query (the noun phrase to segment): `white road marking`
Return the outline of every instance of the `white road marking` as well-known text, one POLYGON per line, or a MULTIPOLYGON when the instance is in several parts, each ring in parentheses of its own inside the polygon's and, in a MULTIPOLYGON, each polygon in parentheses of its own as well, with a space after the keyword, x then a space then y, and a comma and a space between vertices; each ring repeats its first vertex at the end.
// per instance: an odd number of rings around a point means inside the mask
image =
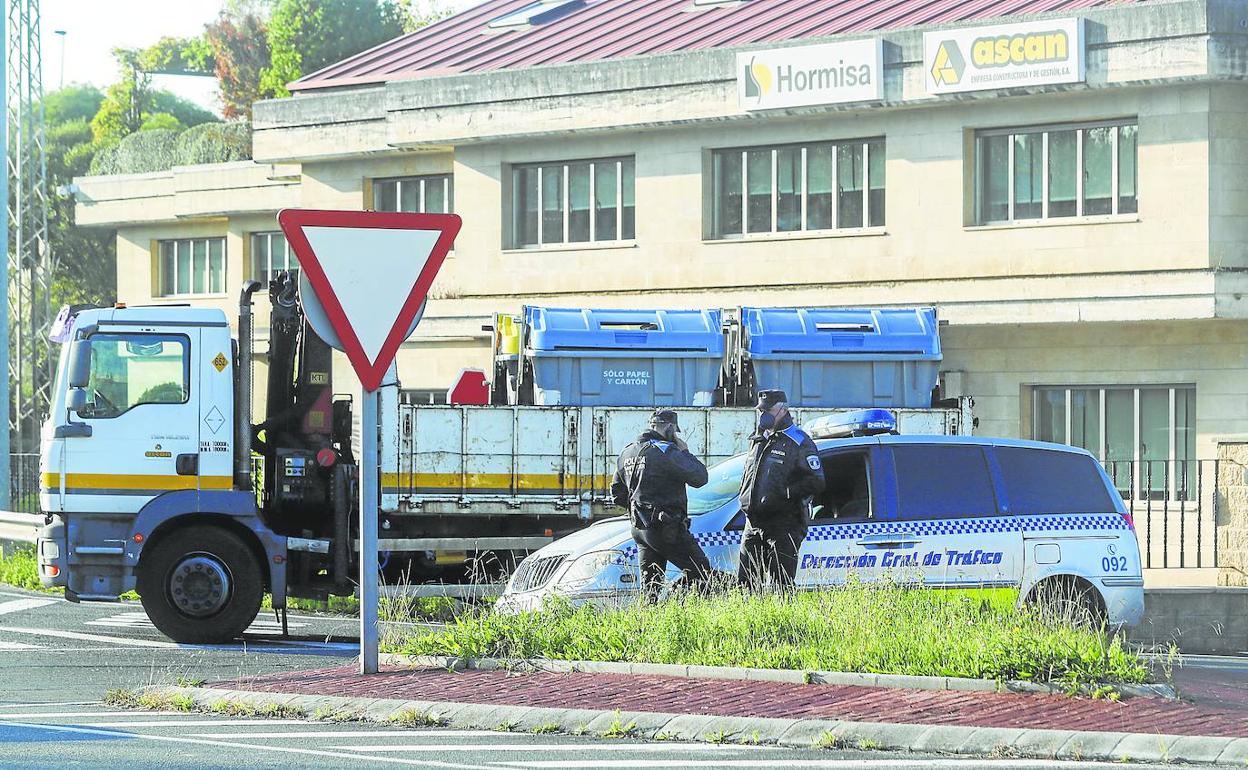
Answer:
MULTIPOLYGON (((508 761, 507 766, 537 770, 558 770, 562 768, 620 768, 624 769, 643 768, 776 768, 776 760, 728 759, 672 759, 601 760, 508 761)), ((783 759, 784 768, 825 768, 829 770, 930 770, 934 768, 947 768, 954 770, 964 767, 970 759, 828 759, 783 759)), ((977 760, 977 766, 1005 770, 1049 770, 1061 764, 1050 760, 977 760)), ((1081 762, 1076 765, 1081 770, 1109 770, 1122 767, 1121 763, 1095 762, 1081 762)))
MULTIPOLYGON (((732 750, 739 751, 741 747, 728 744, 716 744, 616 743, 536 744, 481 744, 387 744, 356 746, 330 746, 331 749, 370 753, 375 752, 470 752, 493 751, 501 752, 536 751, 549 752, 594 750, 600 751, 670 752, 676 749, 700 752, 708 752, 732 750)), ((749 747, 766 749, 772 747, 749 747)), ((601 764, 595 760, 595 765, 601 764)))
POLYGON ((0 603, 0 615, 12 613, 54 604, 56 600, 49 599, 28 598, 0 603))
MULTIPOLYGON (((136 739, 148 741, 258 750, 266 753, 329 757, 339 759, 359 760, 365 758, 372 763, 385 763, 402 765, 433 766, 458 770, 498 770, 497 765, 477 765, 452 763, 429 759, 406 759, 394 757, 353 755, 331 751, 225 741, 220 741, 139 733, 125 733, 136 739)), ((0 720, 0 727, 14 727, 111 738, 116 738, 119 733, 114 730, 102 730, 68 726, 21 723, 6 723, 0 720)))
MULTIPOLYGON (((156 628, 144 611, 117 614, 94 620, 84 621, 83 625, 107 627, 152 629, 156 628)), ((260 635, 281 635, 281 625, 275 621, 267 620, 257 620, 248 628, 246 633, 260 635)), ((296 629, 305 628, 308 624, 293 622, 288 624, 288 629, 296 629)))
MULTIPOLYGON (((170 720, 82 722, 75 725, 87 728, 121 728, 125 729, 143 727, 202 727, 244 725, 266 726, 307 724, 306 723, 287 719, 237 719, 220 718, 216 719, 202 719, 170 720)), ((203 716, 198 713, 194 716, 203 716)))
POLYGON ((39 646, 14 642, 7 642, 0 640, 0 652, 9 651, 23 651, 40 650, 45 648, 39 646))
MULTIPOLYGON (((150 718, 157 715, 174 717, 189 716, 201 716, 196 712, 155 712, 138 710, 132 711, 110 711, 98 710, 96 711, 54 712, 6 713, 0 715, 0 719, 10 720, 14 719, 67 718, 82 718, 86 717, 105 718, 133 716, 150 718)), ((70 705, 91 705, 89 704, 66 704, 70 705)), ((43 706, 48 704, 32 704, 38 706, 43 706)))
POLYGON ((227 645, 208 645, 186 644, 150 639, 128 638, 96 634, 91 634, 53 629, 41 629, 0 626, 0 633, 8 632, 47 637, 71 639, 80 641, 103 642, 117 645, 148 648, 185 650, 200 649, 223 651, 284 652, 284 648, 271 646, 277 644, 304 649, 339 650, 346 652, 358 651, 358 644, 296 641, 297 640, 258 640, 227 645))
POLYGON ((185 647, 176 643, 156 640, 133 639, 110 636, 89 634, 55 629, 40 629, 0 626, 0 632, 8 632, 46 637, 73 639, 79 641, 106 642, 128 646, 169 649, 177 649, 185 647))
MULTIPOLYGON (((191 733, 195 737, 221 739, 237 738, 266 739, 297 738, 346 738, 411 737, 412 731, 401 728, 396 728, 386 731, 378 730, 374 731, 364 730, 353 731, 347 730, 328 731, 324 730, 294 730, 279 732, 252 732, 242 731, 197 733, 191 733)), ((439 738, 462 737, 503 737, 513 738, 525 736, 509 735, 493 731, 477 730, 420 730, 419 735, 439 738)), ((533 735, 533 739, 541 736, 533 735)), ((310 723, 309 727, 316 726, 310 723)))

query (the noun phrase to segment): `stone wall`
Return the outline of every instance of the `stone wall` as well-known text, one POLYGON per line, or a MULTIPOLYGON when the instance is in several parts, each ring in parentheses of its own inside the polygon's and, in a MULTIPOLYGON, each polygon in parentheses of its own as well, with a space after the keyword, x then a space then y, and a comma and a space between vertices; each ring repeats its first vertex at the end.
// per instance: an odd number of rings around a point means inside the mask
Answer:
POLYGON ((1158 645, 1165 646, 1172 642, 1187 654, 1238 654, 1248 650, 1248 588, 1162 588, 1145 590, 1145 616, 1141 623, 1129 631, 1132 641, 1151 646, 1158 645))
MULTIPOLYGON (((1217 551, 1219 571, 1218 582, 1220 586, 1248 587, 1248 441, 1225 441, 1218 444, 1219 470, 1217 488, 1217 551)), ((1241 650, 1248 649, 1246 644, 1241 650)))

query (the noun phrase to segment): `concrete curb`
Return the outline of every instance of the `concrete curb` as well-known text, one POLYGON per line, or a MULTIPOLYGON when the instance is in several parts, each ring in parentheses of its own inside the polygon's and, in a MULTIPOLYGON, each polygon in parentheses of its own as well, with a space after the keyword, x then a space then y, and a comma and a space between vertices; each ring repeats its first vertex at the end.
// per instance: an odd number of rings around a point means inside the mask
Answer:
POLYGON ((1194 764, 1243 764, 1248 762, 1248 738, 1230 738, 880 723, 798 719, 750 718, 644 712, 631 712, 302 695, 207 688, 151 686, 143 689, 143 693, 189 697, 198 709, 206 709, 223 702, 255 707, 280 706, 304 710, 308 715, 320 711, 361 721, 393 723, 397 715, 409 713, 422 725, 521 732, 558 732, 581 735, 746 744, 768 744, 802 748, 845 748, 865 750, 938 752, 958 755, 1099 761, 1184 762, 1194 764))
MULTIPOLYGON (((648 675, 706 679, 764 681, 770 682, 895 688, 900 689, 1055 694, 1068 695, 1070 690, 1055 686, 1023 681, 1003 681, 963 678, 748 668, 738 667, 526 659, 463 658, 446 656, 408 656, 386 652, 379 657, 387 665, 454 670, 507 671, 537 671, 559 673, 574 672, 631 675, 648 675)), ((1110 685, 1122 698, 1155 697, 1178 699, 1178 694, 1171 685, 1151 684, 1147 685, 1110 685)), ((1085 686, 1076 690, 1077 694, 1092 695, 1096 688, 1085 686)))

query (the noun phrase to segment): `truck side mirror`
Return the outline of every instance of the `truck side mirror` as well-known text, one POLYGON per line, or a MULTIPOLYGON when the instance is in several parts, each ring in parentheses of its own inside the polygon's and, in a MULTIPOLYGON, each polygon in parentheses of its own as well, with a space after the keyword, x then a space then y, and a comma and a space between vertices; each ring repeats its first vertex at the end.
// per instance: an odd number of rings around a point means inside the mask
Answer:
POLYGON ((79 339, 72 342, 68 372, 68 388, 73 389, 84 389, 88 386, 90 371, 90 356, 91 346, 89 340, 79 339))
POLYGON ((69 412, 73 414, 81 414, 85 409, 87 405, 87 394, 85 388, 75 387, 69 390, 67 394, 67 407, 69 412))

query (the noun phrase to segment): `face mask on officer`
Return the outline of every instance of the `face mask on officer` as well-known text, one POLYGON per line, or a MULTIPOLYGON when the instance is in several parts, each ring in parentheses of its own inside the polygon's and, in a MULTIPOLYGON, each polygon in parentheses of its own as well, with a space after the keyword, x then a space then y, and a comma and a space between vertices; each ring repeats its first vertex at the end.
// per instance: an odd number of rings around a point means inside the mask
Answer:
POLYGON ((773 430, 787 412, 786 401, 787 397, 783 390, 763 390, 758 393, 759 399, 756 408, 759 412, 758 429, 760 433, 773 430))

